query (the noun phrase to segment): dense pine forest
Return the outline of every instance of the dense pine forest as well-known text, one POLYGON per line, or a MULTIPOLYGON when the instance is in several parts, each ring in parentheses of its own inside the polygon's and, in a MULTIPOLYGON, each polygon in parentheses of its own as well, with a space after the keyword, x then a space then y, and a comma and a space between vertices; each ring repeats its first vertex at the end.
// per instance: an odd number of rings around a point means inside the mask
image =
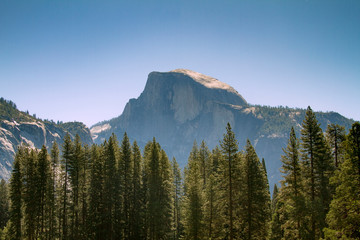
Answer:
POLYGON ((52 148, 32 149, 24 145, 19 147, 15 157, 11 179, 8 183, 1 179, 0 188, 0 239, 139 239, 159 240, 164 239, 242 239, 246 240, 283 239, 360 239, 360 123, 356 122, 348 132, 342 126, 330 124, 324 132, 310 107, 306 111, 299 136, 291 129, 287 146, 283 151, 281 172, 283 177, 279 186, 275 185, 271 199, 264 158, 259 159, 250 140, 240 149, 230 125, 226 126, 224 135, 218 146, 210 150, 204 141, 199 144, 195 142, 189 156, 187 165, 182 173, 175 158, 170 159, 155 138, 141 151, 136 142, 130 143, 126 132, 119 143, 114 134, 100 145, 89 146, 83 143, 78 135, 73 138, 67 134, 61 147, 54 141, 52 148))

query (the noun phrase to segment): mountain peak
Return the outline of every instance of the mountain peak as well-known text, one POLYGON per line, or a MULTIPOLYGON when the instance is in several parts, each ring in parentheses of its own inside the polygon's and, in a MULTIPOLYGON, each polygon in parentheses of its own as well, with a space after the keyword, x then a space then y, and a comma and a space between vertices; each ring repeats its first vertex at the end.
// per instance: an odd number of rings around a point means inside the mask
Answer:
POLYGON ((180 73, 188 76, 195 80, 197 82, 203 85, 208 88, 217 89, 221 89, 237 94, 239 93, 233 88, 229 85, 220 81, 219 80, 209 76, 191 70, 185 69, 176 69, 169 72, 171 72, 180 73))

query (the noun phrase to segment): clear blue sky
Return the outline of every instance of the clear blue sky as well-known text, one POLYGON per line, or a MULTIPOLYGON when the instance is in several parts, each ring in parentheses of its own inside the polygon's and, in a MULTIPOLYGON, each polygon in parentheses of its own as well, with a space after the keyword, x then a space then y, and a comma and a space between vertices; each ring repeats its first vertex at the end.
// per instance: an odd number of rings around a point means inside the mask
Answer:
POLYGON ((138 97, 143 90, 148 74, 152 71, 167 71, 179 68, 186 68, 212 76, 234 87, 249 103, 274 106, 285 106, 306 108, 309 104, 315 111, 336 111, 347 117, 360 121, 360 0, 233 0, 205 1, 187 0, 142 1, 136 0, 103 0, 99 1, 85 0, 36 0, 28 1, 0 0, 0 96, 15 102, 20 110, 36 113, 38 117, 64 121, 81 121, 90 126, 98 122, 120 115, 128 99, 138 97))

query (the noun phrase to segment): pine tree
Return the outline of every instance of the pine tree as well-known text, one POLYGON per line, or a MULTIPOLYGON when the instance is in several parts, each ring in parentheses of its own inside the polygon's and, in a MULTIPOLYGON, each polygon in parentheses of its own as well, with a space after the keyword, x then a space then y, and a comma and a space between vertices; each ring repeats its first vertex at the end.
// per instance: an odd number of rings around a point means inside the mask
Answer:
POLYGON ((68 239, 69 235, 68 222, 68 218, 69 196, 69 178, 68 180, 69 165, 72 160, 74 154, 73 151, 73 143, 72 143, 70 135, 67 133, 64 138, 64 142, 62 148, 63 148, 62 153, 62 166, 61 164, 62 170, 61 182, 62 188, 61 205, 61 219, 60 217, 61 225, 61 239, 68 239))
POLYGON ((346 142, 346 152, 345 161, 339 165, 339 169, 335 172, 335 176, 331 180, 332 184, 336 186, 336 191, 333 199, 331 202, 329 213, 327 215, 326 220, 329 226, 329 227, 324 230, 325 234, 325 239, 359 239, 360 237, 360 179, 360 123, 356 122, 352 126, 346 142))
POLYGON ((284 154, 281 156, 282 166, 280 170, 284 178, 281 182, 281 200, 283 205, 282 212, 283 217, 283 222, 284 222, 282 227, 284 231, 283 234, 285 239, 303 239, 306 237, 303 235, 304 229, 303 230, 304 225, 303 221, 304 217, 303 214, 305 211, 305 205, 303 195, 302 180, 300 164, 299 151, 299 142, 297 138, 293 127, 291 129, 290 137, 286 149, 283 149, 284 154))
MULTIPOLYGON (((349 157, 352 161, 355 168, 356 169, 357 169, 358 176, 360 177, 360 124, 359 122, 355 122, 350 130, 348 137, 347 144, 347 150, 349 157)), ((359 187, 360 185, 360 179, 358 179, 359 181, 359 187)))
POLYGON ((51 172, 51 164, 46 147, 47 146, 43 146, 41 150, 38 154, 37 169, 37 175, 38 175, 36 184, 37 186, 38 196, 39 202, 37 203, 39 206, 38 224, 37 234, 37 238, 44 239, 49 236, 49 221, 50 223, 49 214, 52 206, 51 203, 52 196, 50 196, 51 192, 52 183, 51 178, 52 173, 51 172))
POLYGON ((9 216, 9 204, 8 187, 6 181, 3 179, 1 179, 0 184, 0 229, 2 229, 6 226, 9 216))
POLYGON ((333 154, 335 162, 335 166, 337 169, 340 162, 341 164, 341 156, 343 155, 343 151, 344 147, 343 147, 345 139, 345 129, 344 127, 337 124, 330 124, 327 126, 326 135, 327 139, 333 151, 333 154))
POLYGON ((10 239, 18 240, 22 238, 22 223, 21 225, 22 217, 22 192, 23 188, 22 183, 22 169, 21 165, 24 160, 25 156, 25 150, 23 147, 19 147, 15 156, 12 174, 10 181, 10 195, 9 193, 10 201, 10 218, 9 235, 10 239))
POLYGON ((201 168, 202 164, 202 161, 200 161, 199 154, 196 142, 194 142, 193 148, 189 156, 187 168, 185 169, 184 192, 184 217, 183 215, 184 223, 184 227, 185 239, 191 239, 196 240, 205 239, 204 224, 204 209, 203 184, 203 172, 201 168))
POLYGON ((206 234, 204 235, 210 239, 217 239, 223 236, 223 227, 225 220, 226 215, 222 214, 223 208, 223 198, 227 199, 227 195, 218 193, 224 193, 222 188, 223 184, 219 180, 220 176, 223 176, 220 169, 220 163, 224 163, 222 153, 217 145, 212 151, 210 158, 209 171, 208 179, 205 191, 205 209, 204 214, 206 234))
POLYGON ((147 203, 146 225, 147 229, 147 239, 153 240, 160 239, 167 239, 171 234, 171 215, 172 211, 171 204, 171 197, 172 193, 171 186, 172 179, 170 173, 171 173, 170 164, 166 156, 154 138, 152 142, 147 144, 145 148, 146 166, 147 175, 146 177, 147 195, 146 199, 147 203))
POLYGON ((182 182, 181 171, 177 162, 175 158, 173 158, 171 165, 172 165, 173 183, 173 202, 174 207, 173 210, 173 235, 172 239, 176 240, 180 239, 180 237, 182 234, 183 229, 182 224, 181 213, 181 209, 182 189, 182 182))
POLYGON ((267 181, 264 170, 254 149, 249 140, 247 140, 244 159, 242 168, 244 179, 244 184, 243 193, 241 199, 242 211, 241 215, 244 222, 243 225, 242 239, 265 239, 268 235, 268 224, 270 216, 268 201, 268 190, 267 181))
POLYGON ((50 178, 51 183, 49 194, 50 213, 49 218, 50 223, 49 224, 49 237, 50 239, 54 238, 58 238, 58 234, 60 230, 57 223, 59 222, 61 212, 59 211, 60 209, 60 204, 59 200, 61 189, 61 187, 59 183, 59 175, 58 173, 60 169, 59 168, 59 150, 58 145, 56 141, 54 141, 52 146, 50 156, 51 154, 51 180, 50 178))
POLYGON ((118 143, 114 134, 113 134, 105 144, 104 155, 105 162, 104 163, 104 188, 103 192, 104 206, 104 233, 103 238, 111 240, 121 238, 122 228, 121 224, 122 204, 122 199, 120 193, 123 189, 120 181, 119 170, 119 154, 118 143))
POLYGON ((79 195, 80 208, 79 213, 80 211, 80 227, 79 225, 80 238, 85 239, 87 238, 88 214, 88 200, 89 188, 89 184, 90 178, 89 180, 91 165, 91 153, 90 149, 88 145, 84 145, 83 150, 83 156, 81 164, 80 173, 80 193, 79 191, 80 197, 79 195))
POLYGON ((90 178, 89 195, 89 210, 88 231, 87 229, 89 239, 93 239, 98 240, 102 239, 105 234, 104 204, 104 200, 103 196, 104 194, 103 190, 104 184, 104 163, 102 155, 103 148, 95 145, 91 146, 91 162, 92 162, 90 178))
POLYGON ((139 146, 135 140, 132 147, 133 158, 132 156, 132 164, 131 168, 133 169, 131 178, 132 180, 131 195, 130 222, 129 227, 130 235, 130 239, 134 239, 134 240, 142 238, 142 230, 143 224, 142 213, 144 210, 141 199, 142 195, 142 189, 141 176, 142 168, 141 170, 142 162, 142 158, 139 146))
POLYGON ((284 205, 281 200, 277 185, 275 183, 273 193, 271 206, 271 210, 272 218, 270 226, 270 235, 269 240, 278 240, 283 239, 284 233, 281 226, 283 225, 283 219, 287 217, 282 214, 281 213, 281 209, 282 209, 284 205))
POLYGON ((220 143, 221 148, 223 155, 224 166, 223 167, 223 176, 222 176, 224 184, 224 188, 227 192, 226 194, 227 198, 224 199, 225 208, 229 211, 225 214, 228 215, 226 224, 228 224, 227 228, 226 233, 230 240, 234 239, 234 232, 236 231, 234 227, 235 210, 235 192, 234 186, 238 185, 235 180, 236 170, 238 165, 238 156, 237 158, 238 144, 235 135, 231 128, 230 124, 228 123, 226 128, 226 132, 224 135, 223 139, 220 143))
POLYGON ((131 233, 130 232, 130 228, 133 228, 130 225, 130 219, 131 205, 132 197, 131 199, 132 179, 133 172, 132 165, 132 154, 130 142, 126 132, 125 133, 122 141, 121 148, 121 155, 119 168, 121 179, 121 186, 123 186, 122 196, 123 202, 123 208, 122 212, 124 225, 124 238, 126 239, 130 238, 131 233))
POLYGON ((36 170, 37 158, 37 153, 33 148, 30 152, 26 151, 23 168, 24 169, 23 173, 23 181, 24 193, 23 197, 24 207, 24 220, 25 234, 28 239, 32 240, 36 239, 36 231, 39 224, 37 217, 39 216, 39 207, 38 203, 40 199, 39 198, 39 192, 38 188, 40 187, 37 183, 38 178, 36 170))
POLYGON ((265 235, 266 236, 268 237, 270 233, 270 223, 272 218, 271 209, 271 200, 269 184, 268 178, 266 165, 265 160, 266 159, 262 158, 261 167, 262 167, 261 169, 263 173, 264 177, 265 189, 264 188, 265 200, 264 209, 263 209, 266 215, 265 218, 267 218, 265 222, 264 228, 266 232, 265 235))
POLYGON ((161 206, 161 211, 162 223, 160 226, 160 239, 169 239, 172 235, 172 227, 171 222, 172 224, 173 202, 173 177, 172 173, 171 164, 164 150, 160 148, 161 149, 160 154, 160 165, 161 187, 161 192, 159 201, 161 206))
POLYGON ((80 177, 82 166, 84 162, 84 153, 83 149, 79 135, 76 135, 73 145, 73 156, 69 159, 68 164, 68 169, 71 191, 71 202, 70 206, 71 216, 70 214, 71 225, 70 230, 71 228, 70 237, 73 239, 79 239, 79 229, 80 221, 79 223, 80 207, 79 199, 80 195, 80 184, 81 180, 80 177))
POLYGON ((326 142, 323 134, 315 115, 310 107, 308 107, 302 127, 301 133, 302 147, 302 164, 305 196, 304 196, 307 203, 309 224, 308 230, 309 234, 306 238, 311 239, 317 239, 323 236, 322 230, 325 226, 325 219, 331 198, 331 189, 329 183, 329 177, 333 169, 332 166, 332 161, 330 153, 330 149, 326 142))
POLYGON ((204 140, 201 143, 199 151, 200 170, 201 171, 203 186, 204 189, 206 186, 206 181, 208 174, 209 168, 208 164, 209 165, 210 152, 204 140))

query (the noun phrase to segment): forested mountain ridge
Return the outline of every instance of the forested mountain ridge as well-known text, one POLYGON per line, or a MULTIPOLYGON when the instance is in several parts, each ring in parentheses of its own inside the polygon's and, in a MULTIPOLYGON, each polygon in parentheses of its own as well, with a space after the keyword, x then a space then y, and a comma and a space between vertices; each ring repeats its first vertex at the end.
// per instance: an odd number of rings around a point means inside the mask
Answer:
MULTIPOLYGON (((229 121, 241 146, 246 145, 247 138, 253 143, 260 158, 265 158, 268 169, 268 176, 270 180, 270 186, 279 181, 280 177, 279 169, 281 165, 280 157, 282 153, 282 149, 286 146, 288 135, 292 126, 295 128, 296 134, 300 132, 301 124, 304 118, 306 110, 283 107, 274 107, 251 105, 232 87, 213 78, 190 70, 179 69, 169 72, 150 72, 144 91, 137 99, 130 99, 121 115, 108 121, 104 121, 91 127, 91 132, 95 143, 101 143, 113 133, 119 136, 123 135, 125 131, 143 147, 154 135, 170 157, 175 156, 182 168, 186 165, 188 154, 191 150, 195 139, 199 144, 204 139, 210 148, 214 148, 222 137, 224 127, 229 121)), ((339 124, 349 129, 354 121, 346 118, 335 112, 322 113, 317 111, 316 115, 321 126, 324 131, 329 123, 339 124)))
POLYGON ((69 132, 73 139, 77 133, 85 144, 90 144, 93 142, 90 134, 90 130, 82 123, 78 122, 72 122, 64 123, 60 122, 56 123, 52 121, 38 119, 35 115, 31 116, 28 112, 19 111, 13 102, 1 98, 0 101, 0 178, 9 179, 11 172, 15 154, 18 146, 22 143, 31 147, 40 149, 44 145, 48 147, 52 146, 53 142, 55 141, 61 144, 66 133, 69 132))

